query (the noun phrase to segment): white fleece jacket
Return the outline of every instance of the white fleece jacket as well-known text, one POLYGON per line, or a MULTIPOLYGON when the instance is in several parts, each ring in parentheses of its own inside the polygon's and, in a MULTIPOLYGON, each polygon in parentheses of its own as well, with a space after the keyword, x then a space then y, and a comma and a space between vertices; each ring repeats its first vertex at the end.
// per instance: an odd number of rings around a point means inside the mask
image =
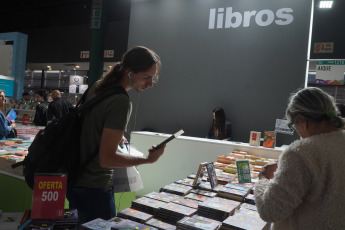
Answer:
POLYGON ((328 229, 335 230, 345 229, 345 131, 338 131, 336 132, 326 133, 295 141, 281 154, 277 170, 274 179, 270 180, 261 180, 256 183, 255 192, 255 200, 258 211, 262 219, 268 222, 272 222, 272 229, 276 229, 283 230, 287 229, 316 230, 324 230, 328 229))

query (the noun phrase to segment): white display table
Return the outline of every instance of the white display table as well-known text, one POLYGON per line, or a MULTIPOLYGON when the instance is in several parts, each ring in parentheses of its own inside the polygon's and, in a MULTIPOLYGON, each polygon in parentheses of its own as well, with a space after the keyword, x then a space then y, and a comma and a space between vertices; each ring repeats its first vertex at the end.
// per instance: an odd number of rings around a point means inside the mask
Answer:
MULTIPOLYGON (((196 172, 201 162, 213 162, 217 161, 217 156, 229 153, 235 150, 247 151, 250 154, 270 158, 277 159, 283 150, 285 148, 279 147, 272 149, 255 146, 251 146, 247 143, 243 143, 227 141, 214 140, 202 138, 184 136, 180 136, 167 144, 164 154, 156 163, 143 165, 139 166, 138 169, 142 177, 144 188, 136 192, 138 196, 142 196, 151 192, 154 191, 158 192, 160 188, 177 180, 185 178, 192 173, 196 172)), ((137 149, 147 155, 149 148, 153 145, 157 145, 172 134, 166 134, 147 132, 131 132, 131 142, 137 149)))

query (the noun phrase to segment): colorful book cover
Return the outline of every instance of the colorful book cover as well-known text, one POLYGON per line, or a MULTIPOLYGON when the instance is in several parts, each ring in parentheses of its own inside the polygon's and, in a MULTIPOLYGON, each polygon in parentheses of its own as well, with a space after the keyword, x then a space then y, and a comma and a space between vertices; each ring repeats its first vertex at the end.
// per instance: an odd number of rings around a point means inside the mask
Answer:
POLYGON ((158 200, 168 203, 169 203, 171 199, 171 196, 170 195, 166 195, 166 193, 162 193, 152 192, 143 196, 146 197, 153 199, 158 200))
POLYGON ((238 179, 239 183, 251 183, 251 177, 250 164, 248 159, 237 159, 236 161, 237 169, 238 179))
POLYGON ((234 189, 225 187, 218 191, 218 196, 223 197, 229 198, 232 199, 239 201, 243 201, 245 196, 249 193, 249 190, 246 191, 234 189))
POLYGON ((208 197, 203 195, 192 193, 190 193, 185 196, 183 197, 187 198, 203 202, 206 200, 207 200, 208 197))
POLYGON ((219 226, 221 226, 222 222, 212 219, 208 218, 198 215, 193 215, 192 218, 199 220, 201 220, 209 222, 215 223, 219 226))
POLYGON ((16 119, 17 117, 17 115, 13 109, 12 108, 8 114, 7 119, 7 120, 11 122, 11 121, 16 119))
POLYGON ((176 184, 182 184, 188 186, 192 186, 193 184, 193 182, 194 180, 190 178, 186 178, 184 179, 183 179, 175 181, 176 184))
POLYGON ((174 193, 180 195, 184 195, 188 193, 189 193, 192 188, 192 187, 181 184, 172 183, 172 184, 167 185, 162 188, 163 191, 174 193))
POLYGON ((270 148, 275 148, 276 142, 276 132, 274 131, 266 131, 265 130, 264 135, 263 147, 270 148))
POLYGON ((176 214, 181 214, 185 216, 190 216, 197 213, 197 209, 192 208, 177 204, 173 203, 169 203, 164 206, 161 207, 162 210, 167 210, 171 212, 178 213, 176 214))
MULTIPOLYGON (((229 183, 225 185, 224 186, 224 187, 229 188, 235 189, 247 192, 251 190, 251 186, 247 186, 250 184, 245 184, 233 183, 229 183)), ((254 186, 253 184, 250 185, 254 186)))
POLYGON ((154 216, 152 215, 135 209, 129 208, 127 208, 120 211, 117 216, 120 217, 130 219, 142 223, 148 220, 154 216))
POLYGON ((145 224, 155 227, 159 229, 168 230, 175 230, 176 228, 177 227, 173 225, 162 221, 158 219, 153 218, 149 220, 148 220, 145 224))
POLYGON ((182 205, 196 209, 197 209, 200 202, 195 200, 190 199, 186 199, 181 197, 180 199, 172 201, 174 203, 182 205))
POLYGON ((210 184, 212 189, 216 187, 218 184, 217 176, 213 165, 213 162, 209 162, 211 163, 207 163, 206 166, 208 176, 210 184))
POLYGON ((193 193, 205 196, 212 197, 214 197, 218 194, 215 192, 207 191, 198 189, 194 189, 190 191, 192 192, 190 193, 193 193))
POLYGON ((227 213, 231 213, 235 208, 239 207, 240 203, 240 202, 232 200, 222 198, 218 197, 213 197, 215 198, 211 198, 200 204, 199 203, 199 207, 203 207, 216 210, 222 211, 227 213))
POLYGON ((237 211, 236 211, 233 216, 229 216, 228 218, 223 221, 223 225, 230 227, 234 229, 253 229, 260 230, 265 228, 267 224, 266 222, 261 219, 258 213, 258 212, 252 210, 246 209, 241 209, 237 211))
POLYGON ((210 222, 204 221, 205 220, 196 219, 189 217, 184 217, 184 218, 178 221, 177 224, 177 228, 180 229, 189 229, 208 230, 215 230, 219 228, 218 224, 210 222))

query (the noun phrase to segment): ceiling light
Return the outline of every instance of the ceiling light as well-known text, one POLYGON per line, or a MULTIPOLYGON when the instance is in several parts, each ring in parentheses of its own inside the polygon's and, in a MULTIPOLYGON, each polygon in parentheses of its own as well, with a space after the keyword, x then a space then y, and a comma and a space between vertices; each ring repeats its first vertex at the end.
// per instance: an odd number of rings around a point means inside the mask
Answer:
POLYGON ((80 68, 80 66, 76 66, 76 68, 80 68))
POLYGON ((332 8, 333 2, 334 1, 320 1, 319 9, 320 8, 332 8))

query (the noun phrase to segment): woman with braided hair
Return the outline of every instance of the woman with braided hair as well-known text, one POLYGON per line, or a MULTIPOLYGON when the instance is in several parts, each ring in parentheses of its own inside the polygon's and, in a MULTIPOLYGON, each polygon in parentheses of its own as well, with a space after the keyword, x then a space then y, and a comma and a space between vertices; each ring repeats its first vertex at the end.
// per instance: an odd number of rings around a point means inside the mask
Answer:
POLYGON ((345 229, 345 197, 343 193, 345 189, 345 142, 344 121, 340 115, 333 97, 318 88, 311 87, 303 89, 292 95, 286 111, 286 115, 291 127, 297 131, 301 139, 294 142, 279 156, 279 164, 270 164, 264 167, 259 176, 260 178, 255 187, 255 199, 259 214, 263 220, 272 223, 272 228, 281 230, 288 229, 345 229))

